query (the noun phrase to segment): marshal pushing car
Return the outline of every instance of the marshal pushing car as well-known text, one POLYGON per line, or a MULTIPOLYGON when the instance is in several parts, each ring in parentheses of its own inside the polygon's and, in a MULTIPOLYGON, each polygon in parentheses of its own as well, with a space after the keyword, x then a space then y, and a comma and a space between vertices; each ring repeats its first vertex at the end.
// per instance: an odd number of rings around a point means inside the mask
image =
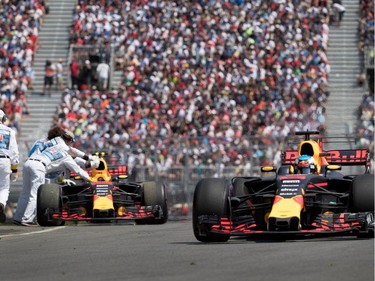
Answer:
POLYGON ((72 174, 71 179, 76 184, 72 186, 56 184, 44 184, 39 187, 37 198, 37 219, 40 226, 60 226, 65 224, 65 221, 76 221, 107 222, 123 220, 133 220, 138 224, 162 224, 168 221, 168 213, 166 189, 165 185, 154 181, 142 182, 130 182, 127 175, 127 167, 124 165, 109 167, 105 158, 105 154, 99 153, 99 166, 88 171, 92 180, 91 182, 85 181, 76 175, 72 174))
POLYGON ((287 150, 282 153, 282 165, 277 169, 273 167, 261 167, 262 176, 223 178, 206 178, 198 182, 194 191, 193 208, 193 231, 197 240, 204 242, 227 242, 231 236, 275 236, 279 237, 293 235, 355 235, 359 237, 374 237, 374 175, 370 173, 370 161, 368 149, 330 150, 324 151, 322 139, 317 131, 296 132, 297 137, 305 136, 299 143, 297 150, 287 150), (357 166, 364 169, 356 174, 344 174, 341 170, 344 166, 357 166))

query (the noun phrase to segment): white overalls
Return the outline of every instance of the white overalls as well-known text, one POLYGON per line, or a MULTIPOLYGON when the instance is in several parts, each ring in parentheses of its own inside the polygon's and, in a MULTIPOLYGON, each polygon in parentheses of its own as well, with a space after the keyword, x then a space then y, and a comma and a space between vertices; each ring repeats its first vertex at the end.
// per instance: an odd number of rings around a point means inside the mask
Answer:
POLYGON ((19 155, 18 146, 16 140, 16 136, 14 130, 0 123, 0 202, 5 207, 8 200, 9 195, 10 183, 11 165, 19 165, 19 155))
POLYGON ((67 152, 71 150, 59 136, 49 141, 41 140, 36 142, 31 149, 31 154, 25 163, 23 171, 23 189, 19 198, 15 215, 13 220, 22 223, 31 223, 35 221, 36 213, 37 193, 40 185, 44 184, 46 179, 45 180, 46 173, 51 173, 68 168, 81 176, 82 178, 87 180, 90 176, 85 171, 78 166, 72 157, 67 152))

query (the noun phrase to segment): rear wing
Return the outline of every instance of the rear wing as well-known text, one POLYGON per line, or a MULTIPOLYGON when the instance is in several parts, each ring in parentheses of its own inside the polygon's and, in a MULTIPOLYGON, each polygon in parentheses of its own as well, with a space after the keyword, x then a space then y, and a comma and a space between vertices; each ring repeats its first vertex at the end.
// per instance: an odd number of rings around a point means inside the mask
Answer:
POLYGON ((127 166, 125 165, 118 165, 120 166, 108 167, 108 172, 112 175, 127 175, 127 166))
MULTIPOLYGON (((325 158, 329 164, 339 165, 346 166, 357 166, 364 165, 368 169, 371 165, 369 151, 366 149, 351 149, 347 150, 331 150, 321 153, 321 156, 325 158)), ((296 158, 298 158, 298 151, 293 150, 283 151, 281 158, 282 165, 291 165, 295 163, 296 158)))
MULTIPOLYGON (((109 174, 112 176, 127 175, 128 171, 127 166, 125 165, 118 165, 120 166, 115 166, 107 167, 109 174)), ((78 175, 71 171, 70 174, 70 176, 71 178, 77 176, 75 175, 78 175)), ((85 171, 89 174, 90 177, 92 174, 92 170, 90 169, 85 171)))

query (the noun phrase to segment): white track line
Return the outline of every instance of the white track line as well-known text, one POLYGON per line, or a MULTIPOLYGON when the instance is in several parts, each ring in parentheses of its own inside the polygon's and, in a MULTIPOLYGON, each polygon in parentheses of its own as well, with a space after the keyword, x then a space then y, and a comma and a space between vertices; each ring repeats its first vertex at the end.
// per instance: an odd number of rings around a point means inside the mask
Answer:
POLYGON ((0 235, 0 239, 10 237, 23 236, 35 234, 45 233, 60 229, 65 228, 65 226, 59 226, 61 227, 50 228, 38 231, 29 232, 25 233, 18 233, 4 235, 0 235))

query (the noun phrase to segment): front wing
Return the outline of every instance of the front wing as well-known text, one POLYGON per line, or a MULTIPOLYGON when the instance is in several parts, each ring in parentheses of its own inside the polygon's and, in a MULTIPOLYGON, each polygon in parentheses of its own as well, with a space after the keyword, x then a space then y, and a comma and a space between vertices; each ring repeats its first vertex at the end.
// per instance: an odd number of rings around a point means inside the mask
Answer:
POLYGON ((220 217, 213 215, 203 215, 198 217, 198 221, 200 225, 200 229, 211 233, 222 234, 233 236, 243 236, 274 235, 307 235, 311 234, 316 235, 329 235, 348 234, 357 235, 363 233, 374 232, 374 218, 372 213, 366 212, 361 213, 323 214, 317 217, 317 219, 309 226, 297 231, 290 231, 286 230, 280 231, 271 231, 259 229, 254 219, 250 216, 231 220, 228 218, 220 217))
POLYGON ((125 220, 135 220, 153 218, 160 219, 163 215, 163 211, 160 205, 156 205, 154 206, 141 206, 127 207, 120 217, 120 215, 101 217, 97 217, 87 216, 87 214, 83 213, 78 209, 64 209, 60 211, 59 210, 49 209, 45 210, 49 220, 76 221, 92 221, 125 220))

